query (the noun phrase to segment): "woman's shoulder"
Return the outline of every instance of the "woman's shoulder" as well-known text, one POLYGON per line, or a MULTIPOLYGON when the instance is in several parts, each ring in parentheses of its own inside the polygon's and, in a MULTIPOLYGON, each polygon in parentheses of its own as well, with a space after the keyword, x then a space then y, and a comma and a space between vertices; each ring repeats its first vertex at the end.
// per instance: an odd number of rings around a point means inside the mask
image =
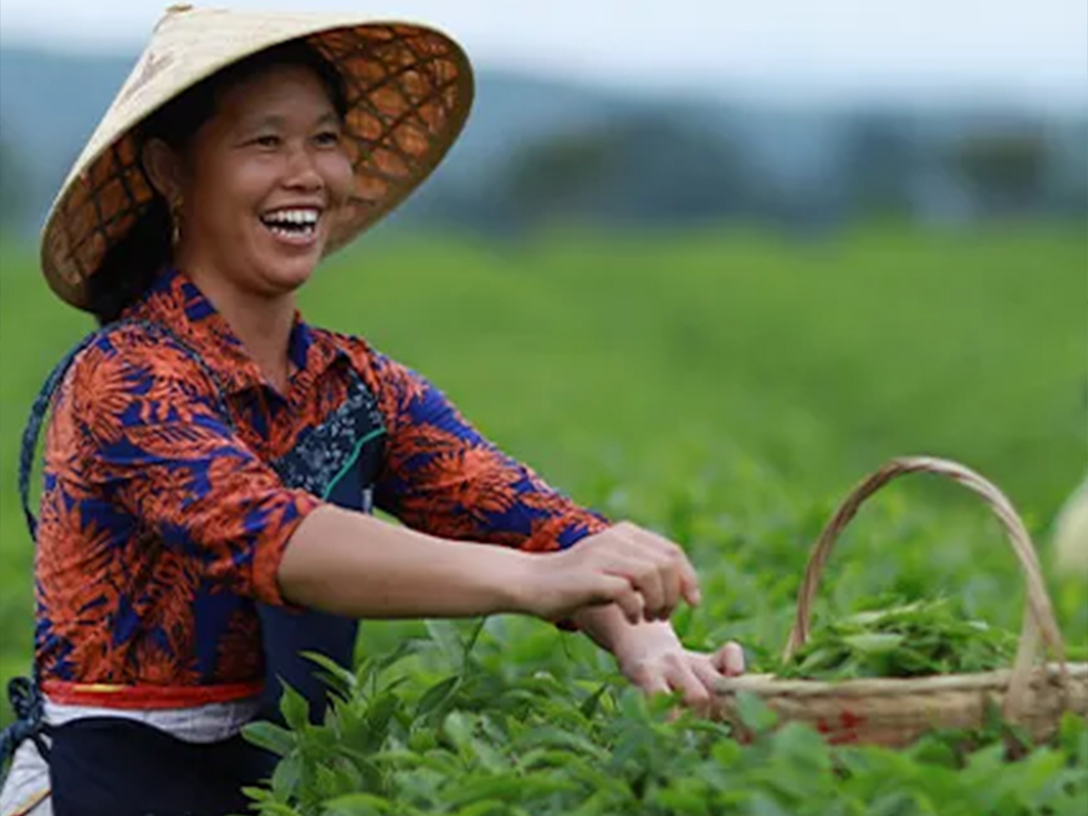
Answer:
POLYGON ((130 389, 140 380, 185 380, 197 387, 205 386, 210 390, 215 389, 214 379, 200 362, 199 356, 180 336, 164 326, 133 320, 103 326, 87 336, 70 351, 59 367, 65 369, 63 379, 71 387, 84 389, 92 393, 107 394, 130 389))
POLYGON ((163 415, 163 411, 185 411, 184 404, 206 406, 208 412, 219 414, 221 396, 216 384, 191 357, 179 339, 136 324, 117 324, 98 329, 73 346, 48 377, 32 409, 31 427, 40 427, 47 413, 51 413, 50 450, 85 451, 85 445, 99 446, 103 440, 116 440, 126 423, 138 416, 142 420, 163 415))

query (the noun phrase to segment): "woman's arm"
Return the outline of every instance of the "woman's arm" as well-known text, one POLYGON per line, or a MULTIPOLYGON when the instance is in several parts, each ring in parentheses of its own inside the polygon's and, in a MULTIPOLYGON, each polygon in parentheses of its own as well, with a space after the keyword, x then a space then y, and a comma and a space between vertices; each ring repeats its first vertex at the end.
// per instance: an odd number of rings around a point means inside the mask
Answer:
POLYGON ((291 603, 358 618, 464 617, 521 611, 524 555, 515 551, 498 551, 486 545, 464 542, 455 546, 425 534, 383 522, 376 518, 329 505, 311 512, 288 542, 277 576, 283 596, 291 603))
POLYGON ((550 554, 534 554, 472 542, 449 542, 349 510, 326 506, 311 512, 292 535, 279 566, 278 579, 283 597, 292 603, 359 618, 459 617, 506 613, 523 613, 547 619, 563 618, 587 607, 606 605, 630 622, 665 619, 682 599, 698 601, 698 590, 691 566, 677 548, 649 545, 625 534, 627 525, 592 536, 575 549, 550 554))
MULTIPOLYGON (((100 485, 148 532, 155 534, 166 548, 198 565, 183 574, 226 590, 275 604, 292 603, 358 617, 428 617, 476 615, 508 611, 555 618, 592 604, 617 603, 632 620, 669 614, 679 600, 676 588, 693 582, 689 564, 674 549, 648 547, 623 535, 623 530, 607 529, 575 550, 545 555, 487 546, 470 540, 452 541, 332 506, 305 491, 286 488, 275 472, 252 451, 219 414, 213 395, 204 389, 190 359, 170 346, 122 358, 113 347, 95 346, 73 371, 71 417, 78 417, 86 481, 100 485)), ((435 483, 421 476, 425 488, 435 483)))
POLYGON ((545 482, 537 473, 499 448, 468 421, 446 395, 423 376, 377 352, 361 347, 355 357, 360 370, 371 378, 388 429, 385 463, 375 492, 378 506, 410 527, 444 539, 470 540, 540 553, 566 549, 585 538, 610 528, 610 520, 581 506, 545 482))
MULTIPOLYGON (((420 375, 382 355, 363 348, 357 358, 361 370, 371 373, 390 430, 387 464, 378 491, 379 505, 412 527, 441 537, 498 543, 536 553, 527 580, 537 588, 549 584, 560 559, 593 558, 597 547, 626 547, 646 560, 611 566, 615 574, 625 577, 638 592, 620 596, 615 603, 561 604, 542 617, 572 622, 595 642, 614 655, 625 675, 646 692, 681 690, 687 703, 703 710, 712 704, 714 685, 721 676, 744 671, 744 656, 738 644, 728 643, 711 656, 685 650, 667 618, 682 597, 694 605, 699 602, 697 581, 690 563, 677 545, 631 523, 614 524, 551 488, 528 467, 507 455, 481 435, 440 391, 420 375), (559 608, 569 608, 569 615, 555 613, 559 608)), ((579 574, 571 573, 556 585, 571 587, 579 574)))
MULTIPOLYGON (((531 469, 502 452, 463 417, 458 409, 429 380, 383 355, 368 350, 357 357, 361 369, 372 369, 390 432, 387 466, 379 490, 379 503, 409 525, 437 535, 503 544, 535 552, 578 551, 600 537, 626 538, 649 550, 667 554, 682 563, 687 587, 696 588, 695 573, 677 545, 630 523, 613 524, 601 515, 580 506, 545 483, 531 469)), ((567 618, 605 650, 609 650, 633 677, 640 677, 648 656, 684 651, 670 624, 654 618, 667 618, 679 596, 680 571, 665 571, 637 602, 651 604, 661 614, 639 615, 616 604, 593 604, 567 618)), ((548 560, 532 564, 538 580, 548 569, 548 560)), ((699 602, 694 588, 688 601, 699 602)), ((652 686, 657 680, 647 680, 639 685, 652 686)))

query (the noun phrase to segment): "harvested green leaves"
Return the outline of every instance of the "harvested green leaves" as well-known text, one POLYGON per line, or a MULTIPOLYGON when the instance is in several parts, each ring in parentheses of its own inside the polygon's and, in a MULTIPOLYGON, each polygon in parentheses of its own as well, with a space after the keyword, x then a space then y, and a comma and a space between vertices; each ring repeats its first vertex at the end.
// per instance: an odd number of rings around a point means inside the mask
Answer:
POLYGON ((912 677, 990 671, 1010 665, 1017 643, 1016 635, 968 618, 957 605, 944 598, 868 610, 825 624, 813 633, 807 644, 777 670, 778 677, 821 680, 884 677, 912 677))

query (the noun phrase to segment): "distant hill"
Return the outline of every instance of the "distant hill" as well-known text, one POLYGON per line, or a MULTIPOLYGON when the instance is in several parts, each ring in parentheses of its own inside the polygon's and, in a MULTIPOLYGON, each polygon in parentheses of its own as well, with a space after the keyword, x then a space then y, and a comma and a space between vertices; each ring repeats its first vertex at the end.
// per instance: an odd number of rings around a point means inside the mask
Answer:
MULTIPOLYGON (((701 164, 731 156, 757 190, 746 192, 748 203, 777 195, 776 208, 795 207, 789 217, 819 221, 845 207, 843 190, 857 181, 859 154, 903 188, 916 214, 937 218, 962 210, 963 182, 945 166, 942 152, 964 134, 1030 131, 1046 142, 1048 178, 1078 180, 1088 172, 1088 120, 1081 111, 1065 116, 1013 108, 941 105, 874 108, 778 107, 756 104, 749 88, 744 102, 685 95, 613 90, 483 68, 478 70, 476 103, 465 133, 428 184, 389 220, 394 223, 423 218, 457 223, 462 211, 477 214, 460 222, 473 227, 496 216, 492 191, 501 188, 508 163, 527 150, 557 137, 589 131, 606 137, 614 123, 637 122, 623 132, 628 142, 615 148, 628 164, 612 168, 610 191, 583 199, 586 206, 602 202, 610 209, 658 219, 652 200, 689 201, 691 197, 660 189, 674 175, 678 184, 699 185, 701 164), (926 166, 901 164, 908 156, 928 155, 926 166), (691 144, 702 146, 699 155, 675 155, 691 144), (648 174, 647 166, 659 161, 666 163, 648 174), (657 187, 638 186, 644 176, 657 187), (637 143, 646 133, 655 143, 637 143)), ((137 54, 101 55, 62 54, 0 41, 0 137, 19 157, 27 234, 36 232, 58 186, 135 62, 137 54)), ((709 173, 707 185, 738 175, 725 171, 709 173)), ((730 213, 739 205, 733 199, 718 210, 730 213)), ((1079 187, 1066 195, 1079 202, 1079 187)))
POLYGON ((63 179, 82 146, 107 108, 117 88, 132 67, 135 58, 116 56, 75 56, 4 46, 0 48, 0 136, 12 145, 25 164, 24 173, 32 188, 26 192, 35 214, 47 206, 52 195, 63 179))
MULTIPOLYGON (((135 62, 137 54, 114 56, 61 54, 9 44, 0 44, 0 137, 11 143, 26 164, 33 223, 38 224, 51 198, 135 62)), ((464 135, 433 179, 436 185, 468 179, 531 136, 604 121, 610 116, 638 103, 617 93, 537 78, 484 70, 477 77, 478 90, 473 113, 464 135)))

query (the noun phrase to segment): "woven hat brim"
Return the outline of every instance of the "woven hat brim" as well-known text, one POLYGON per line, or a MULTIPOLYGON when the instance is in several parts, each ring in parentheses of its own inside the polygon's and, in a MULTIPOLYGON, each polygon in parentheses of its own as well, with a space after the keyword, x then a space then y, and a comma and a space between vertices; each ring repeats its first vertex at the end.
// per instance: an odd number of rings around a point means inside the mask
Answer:
POLYGON ((67 303, 84 310, 89 307, 86 283, 110 247, 126 234, 155 195, 141 167, 133 128, 172 98, 223 67, 272 46, 304 38, 327 58, 344 78, 348 106, 345 141, 355 174, 354 192, 331 229, 325 255, 342 248, 400 204, 437 167, 463 130, 474 96, 474 79, 468 57, 454 40, 431 26, 326 15, 249 14, 188 8, 167 15, 70 172, 49 213, 41 239, 42 270, 52 290, 67 303))

